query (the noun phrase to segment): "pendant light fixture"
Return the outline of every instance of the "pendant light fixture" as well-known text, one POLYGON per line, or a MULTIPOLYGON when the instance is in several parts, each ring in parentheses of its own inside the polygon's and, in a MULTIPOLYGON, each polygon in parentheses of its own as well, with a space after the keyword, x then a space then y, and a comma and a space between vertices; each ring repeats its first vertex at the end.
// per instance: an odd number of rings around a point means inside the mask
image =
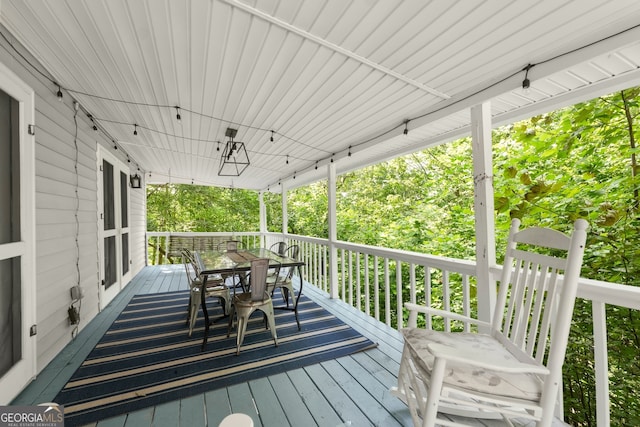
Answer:
POLYGON ((237 133, 237 129, 227 128, 225 135, 229 139, 226 143, 222 153, 218 175, 221 176, 240 176, 249 165, 250 164, 245 146, 243 142, 235 141, 234 139, 237 133))

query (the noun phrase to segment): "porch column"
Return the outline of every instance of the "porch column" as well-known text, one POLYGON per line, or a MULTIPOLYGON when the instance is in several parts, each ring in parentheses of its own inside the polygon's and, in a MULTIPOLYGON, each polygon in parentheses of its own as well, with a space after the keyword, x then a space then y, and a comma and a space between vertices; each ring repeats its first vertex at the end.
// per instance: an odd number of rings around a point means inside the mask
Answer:
POLYGON ((327 167, 328 205, 328 231, 329 253, 330 270, 329 271, 329 289, 330 297, 335 299, 339 298, 338 275, 338 252, 335 243, 337 239, 336 212, 336 171, 334 163, 329 163, 327 167))
POLYGON ((260 242, 260 247, 265 247, 266 245, 267 219, 266 212, 266 207, 264 201, 264 192, 260 191, 259 194, 259 220, 260 242))
POLYGON ((472 151, 473 159, 474 194, 475 227, 476 237, 476 268, 478 284, 477 294, 478 306, 478 316, 480 320, 491 321, 496 298, 496 283, 491 278, 489 268, 495 264, 495 234, 492 159, 491 116, 490 103, 486 102, 471 108, 472 151))
POLYGON ((288 222, 287 199, 287 188, 285 184, 283 182, 282 187, 282 194, 281 192, 282 198, 281 202, 282 206, 282 232, 285 236, 288 232, 288 222))

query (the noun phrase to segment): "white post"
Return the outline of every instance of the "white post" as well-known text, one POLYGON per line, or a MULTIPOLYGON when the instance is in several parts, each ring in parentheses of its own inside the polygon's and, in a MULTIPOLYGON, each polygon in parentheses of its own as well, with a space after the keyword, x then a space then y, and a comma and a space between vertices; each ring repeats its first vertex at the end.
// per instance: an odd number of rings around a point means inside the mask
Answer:
POLYGON ((285 185, 286 184, 282 184, 282 201, 281 199, 282 207, 282 231, 283 235, 286 235, 288 231, 288 222, 287 199, 287 189, 285 185))
POLYGON ((336 171, 334 163, 329 163, 327 167, 328 193, 328 224, 329 262, 330 269, 329 273, 330 277, 329 288, 330 297, 334 299, 339 298, 338 279, 338 252, 335 243, 337 239, 336 214, 336 171))
POLYGON ((267 222, 266 207, 264 201, 264 192, 260 191, 259 194, 259 220, 260 242, 260 247, 266 247, 267 243, 266 238, 267 226, 267 222))
POLYGON ((471 108, 472 152, 473 160, 474 199, 476 242, 476 268, 478 284, 477 294, 478 306, 478 316, 480 320, 491 321, 496 299, 495 281, 491 280, 490 267, 495 264, 495 234, 492 162, 491 113, 489 101, 471 108))
POLYGON ((608 355, 607 337, 606 310, 604 303, 597 301, 592 301, 592 307, 594 346, 595 375, 596 385, 596 405, 597 426, 602 427, 610 427, 610 409, 609 386, 608 355))

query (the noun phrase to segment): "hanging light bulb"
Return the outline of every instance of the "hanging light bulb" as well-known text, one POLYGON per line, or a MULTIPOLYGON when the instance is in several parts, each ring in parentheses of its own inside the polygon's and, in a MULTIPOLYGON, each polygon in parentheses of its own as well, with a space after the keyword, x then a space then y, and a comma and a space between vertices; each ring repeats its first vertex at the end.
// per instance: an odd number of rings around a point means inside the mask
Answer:
POLYGON ((60 85, 58 85, 58 90, 56 95, 58 100, 58 101, 62 102, 63 100, 63 94, 62 94, 60 85))
POLYGON ((274 142, 274 132, 272 129, 271 132, 270 142, 274 142))
POLYGON ((286 164, 289 164, 289 157, 287 154, 286 159, 286 164))
POLYGON ((220 151, 220 141, 217 141, 217 146, 216 151, 220 151))
POLYGON ((404 125, 405 123, 405 128, 403 132, 404 135, 408 135, 408 126, 409 120, 405 120, 404 125))
POLYGON ((350 158, 352 154, 351 151, 351 146, 350 145, 348 151, 348 155, 350 158))
POLYGON ((175 107, 177 112, 176 117, 177 121, 181 121, 180 109, 179 106, 177 106, 175 107))
POLYGON ((134 124, 134 130, 133 135, 136 136, 138 135, 137 128, 137 124, 134 124))

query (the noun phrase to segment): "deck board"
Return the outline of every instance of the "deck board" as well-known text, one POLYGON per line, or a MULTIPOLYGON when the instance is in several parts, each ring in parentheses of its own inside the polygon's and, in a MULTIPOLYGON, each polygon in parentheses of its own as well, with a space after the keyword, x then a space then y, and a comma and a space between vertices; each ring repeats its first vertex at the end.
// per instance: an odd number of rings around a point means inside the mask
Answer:
POLYGON ((316 424, 314 420, 312 423, 313 417, 291 379, 285 372, 268 377, 270 382, 281 406, 285 409, 285 413, 290 426, 300 426, 305 425, 309 427, 316 424))
MULTIPOLYGON (((313 365, 163 404, 93 423, 92 427, 118 427, 217 426, 225 416, 233 412, 242 412, 251 416, 255 427, 296 426, 408 426, 413 423, 406 405, 389 393, 389 388, 396 384, 403 342, 399 332, 354 309, 342 301, 330 299, 327 293, 305 283, 304 294, 370 339, 378 344, 376 348, 313 365)), ((83 328, 78 337, 65 348, 11 404, 28 405, 52 401, 59 391, 134 295, 187 290, 186 276, 181 265, 145 267, 99 315, 83 328)), ((277 312, 277 324, 294 323, 292 314, 277 312)), ((501 426, 505 423, 474 420, 473 426, 501 426)), ((555 427, 565 425, 556 420, 555 427)))
POLYGON ((278 398, 272 385, 268 378, 264 377, 259 379, 250 381, 251 392, 254 397, 255 404, 263 425, 270 426, 284 426, 291 425, 288 420, 286 415, 285 410, 278 398))

